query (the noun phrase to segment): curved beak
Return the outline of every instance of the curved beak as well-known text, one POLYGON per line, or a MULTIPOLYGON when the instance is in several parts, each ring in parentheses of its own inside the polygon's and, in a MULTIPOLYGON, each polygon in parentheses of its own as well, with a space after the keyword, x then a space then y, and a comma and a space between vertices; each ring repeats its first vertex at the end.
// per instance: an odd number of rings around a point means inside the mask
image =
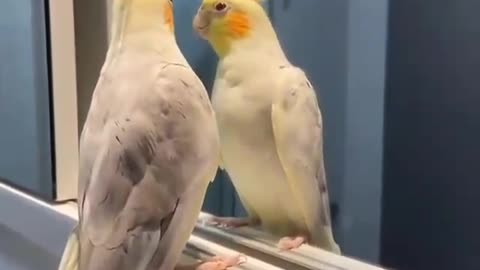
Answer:
POLYGON ((193 23, 193 27, 195 30, 199 35, 201 37, 204 39, 208 39, 208 35, 210 28, 211 20, 211 13, 203 7, 200 7, 197 13, 194 18, 193 23))

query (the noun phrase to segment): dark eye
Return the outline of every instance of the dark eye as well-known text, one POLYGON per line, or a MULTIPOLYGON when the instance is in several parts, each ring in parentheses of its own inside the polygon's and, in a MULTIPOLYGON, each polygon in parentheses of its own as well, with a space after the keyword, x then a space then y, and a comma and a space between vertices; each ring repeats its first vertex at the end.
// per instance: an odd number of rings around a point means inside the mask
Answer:
POLYGON ((224 2, 220 2, 215 5, 215 9, 218 11, 222 11, 226 9, 227 8, 227 4, 223 3, 224 2))

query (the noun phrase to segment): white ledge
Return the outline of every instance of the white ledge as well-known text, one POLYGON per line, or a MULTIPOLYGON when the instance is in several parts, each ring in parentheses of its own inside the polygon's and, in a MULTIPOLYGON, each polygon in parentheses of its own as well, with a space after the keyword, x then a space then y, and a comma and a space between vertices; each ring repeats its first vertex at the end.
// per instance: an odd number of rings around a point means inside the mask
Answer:
MULTIPOLYGON (((26 194, 0 182, 0 224, 27 239, 59 260, 62 254, 67 239, 72 229, 78 221, 76 203, 70 203, 55 205, 50 204, 26 194)), ((229 249, 192 234, 189 240, 181 263, 203 259, 214 255, 237 255, 237 251, 229 249)), ((251 257, 247 257, 247 262, 236 269, 280 270, 280 268, 270 265, 251 257)))
MULTIPOLYGON (((306 269, 321 270, 381 270, 383 269, 346 257, 337 255, 306 245, 294 251, 288 252, 279 252, 276 247, 277 239, 261 231, 251 228, 245 228, 229 230, 224 230, 214 227, 203 225, 201 221, 210 215, 202 213, 193 234, 189 240, 182 259, 182 263, 204 259, 214 255, 235 255, 243 252, 247 257, 247 262, 236 269, 275 270, 286 269, 290 270, 297 269, 302 270, 306 269)), ((55 205, 44 202, 4 184, 0 183, 0 226, 3 226, 27 239, 59 260, 63 252, 66 239, 77 222, 77 211, 75 203, 71 203, 55 205)))
POLYGON ((280 239, 270 235, 258 229, 247 227, 231 229, 223 229, 213 226, 209 226, 204 223, 211 215, 207 213, 201 213, 196 228, 197 233, 206 238, 214 238, 216 241, 228 246, 230 248, 243 250, 242 247, 255 251, 256 257, 260 257, 265 261, 270 262, 275 265, 280 265, 285 268, 294 267, 304 269, 333 270, 385 270, 385 269, 343 256, 337 255, 309 245, 303 245, 299 248, 292 251, 280 252, 276 246, 280 239))

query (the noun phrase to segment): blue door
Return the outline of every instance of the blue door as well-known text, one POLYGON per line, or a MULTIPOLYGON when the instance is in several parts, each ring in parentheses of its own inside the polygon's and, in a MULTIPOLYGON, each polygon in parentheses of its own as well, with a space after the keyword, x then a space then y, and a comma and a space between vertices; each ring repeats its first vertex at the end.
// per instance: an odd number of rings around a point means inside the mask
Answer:
POLYGON ((44 1, 32 0, 2 0, 0 14, 0 33, 1 37, 0 48, 0 179, 16 186, 47 198, 53 198, 52 160, 50 122, 50 100, 47 55, 45 7, 44 1))

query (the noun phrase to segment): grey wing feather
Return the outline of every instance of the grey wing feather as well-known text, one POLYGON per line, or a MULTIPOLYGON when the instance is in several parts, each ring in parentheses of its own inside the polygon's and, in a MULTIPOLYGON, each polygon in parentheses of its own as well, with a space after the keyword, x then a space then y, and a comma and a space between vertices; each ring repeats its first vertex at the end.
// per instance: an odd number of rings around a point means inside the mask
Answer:
MULTIPOLYGON (((152 100, 150 104, 143 104, 139 110, 125 117, 117 117, 108 121, 99 134, 85 131, 84 148, 90 143, 96 147, 94 156, 81 160, 88 161, 94 160, 81 185, 83 191, 81 203, 81 231, 80 270, 141 269, 149 269, 151 263, 163 263, 162 255, 171 243, 165 243, 164 238, 170 230, 173 221, 190 223, 183 231, 188 236, 195 222, 209 180, 218 163, 218 138, 211 136, 216 128, 202 122, 207 114, 213 120, 213 115, 208 110, 208 99, 195 103, 198 96, 182 103, 189 95, 199 91, 189 87, 198 87, 198 82, 187 76, 180 81, 175 82, 175 91, 167 91, 172 95, 167 98, 163 95, 164 80, 156 86, 160 99, 152 100), (195 204, 185 195, 193 191, 193 197, 201 197, 195 204), (176 211, 185 208, 195 211, 190 213, 176 211), (192 185, 197 190, 189 191, 192 185), (152 108, 148 112, 145 108, 152 108)), ((178 255, 172 254, 172 258, 178 255)))
MULTIPOLYGON (((154 167, 151 163, 153 159, 153 138, 146 138, 142 131, 134 121, 140 119, 132 119, 130 127, 122 127, 126 130, 123 134, 113 135, 107 144, 103 146, 93 168, 90 183, 86 190, 82 213, 81 234, 82 238, 81 243, 89 243, 82 246, 81 254, 80 269, 87 265, 89 269, 96 269, 101 265, 94 260, 101 257, 94 254, 96 252, 103 255, 102 266, 110 251, 113 257, 119 257, 118 253, 125 255, 129 252, 128 247, 140 244, 135 242, 135 237, 141 235, 145 232, 149 235, 150 241, 136 238, 147 246, 155 241, 159 241, 174 212, 184 187, 180 185, 176 186, 174 179, 179 179, 178 184, 181 184, 180 177, 173 166, 171 169, 154 167), (161 170, 165 177, 172 179, 168 181, 157 177, 155 170, 161 170), (82 253, 85 250, 89 250, 92 254, 82 253), (90 245, 90 248, 82 249, 90 245)), ((107 267, 103 269, 111 269, 107 267)))

